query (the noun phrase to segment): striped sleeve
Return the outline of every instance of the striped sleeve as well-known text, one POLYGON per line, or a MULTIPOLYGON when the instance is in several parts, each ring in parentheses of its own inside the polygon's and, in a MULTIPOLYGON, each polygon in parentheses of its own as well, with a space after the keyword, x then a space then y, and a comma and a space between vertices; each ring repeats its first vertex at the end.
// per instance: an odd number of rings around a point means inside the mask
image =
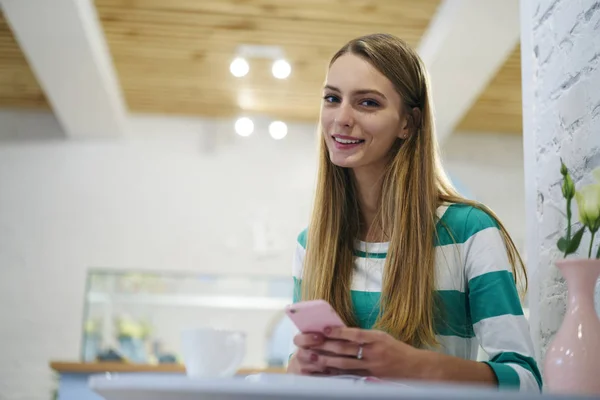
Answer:
POLYGON ((474 207, 469 213, 466 221, 467 229, 472 233, 465 244, 465 270, 467 281, 468 302, 474 331, 480 345, 490 358, 487 363, 496 375, 500 389, 507 389, 525 391, 542 391, 542 378, 535 360, 528 322, 524 315, 501 233, 495 221, 486 213, 474 207))
MULTIPOLYGON (((293 303, 301 302, 301 284, 303 265, 306 249, 306 244, 307 230, 305 230, 299 234, 292 264, 293 290, 293 303)), ((293 343, 290 343, 290 354, 288 358, 288 362, 297 349, 293 343)), ((300 331, 293 325, 293 337, 300 331)))
POLYGON ((303 266, 304 259, 306 251, 306 246, 307 230, 303 230, 299 235, 297 241, 295 253, 293 261, 292 270, 292 274, 294 283, 293 298, 293 302, 295 303, 301 300, 301 285, 303 266))

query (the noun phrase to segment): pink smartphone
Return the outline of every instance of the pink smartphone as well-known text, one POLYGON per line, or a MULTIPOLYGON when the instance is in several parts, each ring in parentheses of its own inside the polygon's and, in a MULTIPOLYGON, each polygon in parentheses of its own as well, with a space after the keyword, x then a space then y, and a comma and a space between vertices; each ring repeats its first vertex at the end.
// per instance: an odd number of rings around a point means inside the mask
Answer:
POLYGON ((302 333, 322 333, 326 327, 345 326, 343 321, 329 303, 323 300, 311 300, 309 301, 304 301, 289 305, 286 307, 285 311, 288 316, 302 333))

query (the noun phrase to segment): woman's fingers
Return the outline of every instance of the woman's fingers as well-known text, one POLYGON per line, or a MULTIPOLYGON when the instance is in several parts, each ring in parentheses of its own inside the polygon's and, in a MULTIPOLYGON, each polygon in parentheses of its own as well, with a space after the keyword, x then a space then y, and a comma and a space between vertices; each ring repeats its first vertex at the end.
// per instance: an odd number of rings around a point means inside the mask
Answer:
POLYGON ((299 348, 296 353, 296 359, 302 364, 314 364, 318 359, 318 355, 314 352, 310 350, 299 348))
POLYGON ((318 362, 319 356, 313 351, 301 348, 299 348, 295 355, 295 360, 298 364, 298 369, 301 374, 325 374, 325 367, 318 362))
POLYGON ((354 357, 344 356, 328 352, 326 354, 323 350, 309 349, 305 349, 299 348, 295 354, 293 362, 296 364, 294 370, 298 373, 305 375, 322 376, 351 375, 368 376, 370 374, 364 363, 354 357))
MULTIPOLYGON (((322 344, 318 345, 312 347, 313 350, 317 350, 327 355, 335 355, 340 356, 355 357, 358 355, 360 346, 358 343, 351 342, 340 340, 325 340, 322 344)), ((363 345, 363 353, 364 351, 364 347, 368 345, 363 345)))
POLYGON ((332 339, 343 340, 358 343, 369 343, 383 340, 386 335, 384 332, 376 330, 367 330, 358 328, 340 327, 329 327, 325 329, 324 333, 327 338, 332 339))
POLYGON ((306 349, 309 348, 320 345, 324 342, 324 335, 317 333, 309 333, 311 334, 299 333, 294 338, 294 343, 297 347, 306 349))

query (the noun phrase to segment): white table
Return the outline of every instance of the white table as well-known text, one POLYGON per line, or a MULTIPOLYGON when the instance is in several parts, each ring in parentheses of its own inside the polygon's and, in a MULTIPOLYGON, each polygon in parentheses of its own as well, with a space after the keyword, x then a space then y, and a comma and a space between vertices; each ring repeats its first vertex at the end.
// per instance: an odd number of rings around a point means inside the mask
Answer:
POLYGON ((528 399, 573 399, 582 397, 532 394, 502 391, 465 386, 407 382, 400 384, 367 383, 358 381, 335 378, 321 378, 287 375, 269 375, 265 374, 241 377, 199 380, 190 379, 185 376, 163 376, 136 374, 120 375, 116 374, 108 375, 92 376, 89 381, 91 389, 97 392, 107 400, 278 400, 296 400, 319 399, 327 400, 352 399, 373 399, 377 400, 400 399, 414 399, 425 400, 442 399, 446 400, 493 399, 523 400, 528 399))

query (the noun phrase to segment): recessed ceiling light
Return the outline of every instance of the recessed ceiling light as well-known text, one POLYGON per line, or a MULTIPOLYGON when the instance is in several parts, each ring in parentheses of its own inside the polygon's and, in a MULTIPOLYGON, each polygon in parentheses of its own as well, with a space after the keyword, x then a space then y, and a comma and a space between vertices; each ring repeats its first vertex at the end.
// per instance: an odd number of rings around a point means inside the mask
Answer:
POLYGON ((280 121, 273 121, 269 126, 269 132, 272 138, 278 140, 283 139, 287 134, 288 129, 286 124, 284 122, 280 121))
POLYGON ((237 120, 235 124, 235 130, 238 135, 245 137, 249 136, 253 133, 254 129, 254 125, 253 121, 249 118, 245 117, 242 117, 237 120))
POLYGON ((273 76, 279 79, 284 79, 288 77, 290 75, 291 71, 291 65, 286 61, 282 59, 281 59, 274 62, 272 68, 272 72, 273 76))
POLYGON ((231 62, 230 67, 230 72, 236 77, 242 77, 246 75, 249 71, 250 68, 248 63, 244 58, 238 57, 231 62))

